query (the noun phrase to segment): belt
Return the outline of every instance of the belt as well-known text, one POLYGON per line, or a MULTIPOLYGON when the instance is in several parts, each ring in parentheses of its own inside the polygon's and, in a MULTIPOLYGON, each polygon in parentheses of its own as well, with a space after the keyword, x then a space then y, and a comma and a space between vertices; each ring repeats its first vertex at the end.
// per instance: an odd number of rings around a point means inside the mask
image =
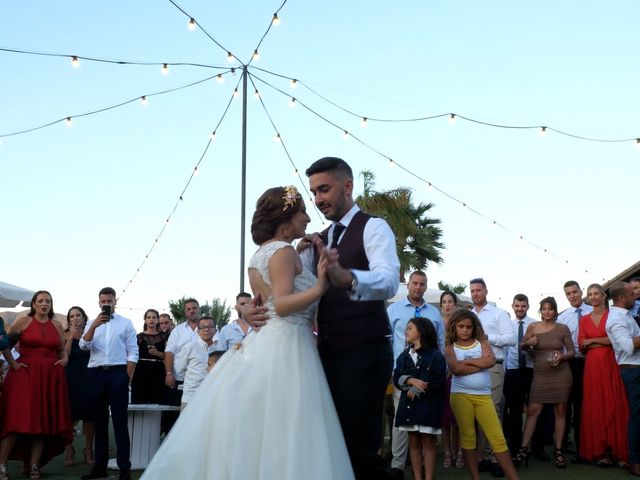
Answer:
POLYGON ((99 370, 104 370, 104 371, 120 369, 126 368, 126 365, 98 365, 100 366, 92 367, 93 368, 99 370))
POLYGON ((640 365, 634 364, 623 364, 619 365, 620 370, 621 369, 633 369, 640 368, 640 365))
POLYGON ((163 362, 163 360, 159 359, 144 358, 140 358, 139 361, 152 362, 163 362))

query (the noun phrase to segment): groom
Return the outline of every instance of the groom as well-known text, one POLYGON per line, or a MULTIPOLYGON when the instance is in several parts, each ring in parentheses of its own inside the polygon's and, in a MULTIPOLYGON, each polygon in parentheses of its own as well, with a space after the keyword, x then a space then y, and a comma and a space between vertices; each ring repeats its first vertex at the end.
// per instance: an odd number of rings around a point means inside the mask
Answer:
POLYGON ((367 480, 388 478, 378 457, 378 452, 383 438, 382 425, 384 395, 391 373, 392 357, 385 301, 396 293, 399 280, 399 266, 394 235, 386 221, 363 213, 353 201, 353 172, 344 160, 333 157, 325 157, 313 163, 306 171, 316 206, 332 224, 323 232, 305 237, 298 245, 305 266, 314 270, 318 260, 317 249, 308 247, 316 243, 338 251, 339 262, 329 273, 331 286, 320 300, 317 317, 319 352, 345 438, 355 475, 358 480, 367 480))

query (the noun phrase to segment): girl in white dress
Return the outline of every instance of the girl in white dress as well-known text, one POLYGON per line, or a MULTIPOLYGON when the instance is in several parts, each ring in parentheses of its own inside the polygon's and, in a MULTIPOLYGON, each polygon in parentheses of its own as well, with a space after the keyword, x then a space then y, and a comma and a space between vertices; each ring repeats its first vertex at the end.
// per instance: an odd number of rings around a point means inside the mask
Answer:
POLYGON ((249 263, 249 278, 254 294, 266 300, 270 318, 264 327, 248 335, 239 347, 224 354, 204 381, 142 476, 143 480, 155 480, 163 478, 229 480, 350 480, 354 478, 339 422, 317 351, 312 326, 318 300, 328 287, 327 269, 337 261, 337 253, 324 250, 320 253, 317 278, 305 269, 290 242, 304 235, 309 219, 301 197, 293 186, 268 189, 258 200, 251 227, 252 237, 260 247, 249 263))

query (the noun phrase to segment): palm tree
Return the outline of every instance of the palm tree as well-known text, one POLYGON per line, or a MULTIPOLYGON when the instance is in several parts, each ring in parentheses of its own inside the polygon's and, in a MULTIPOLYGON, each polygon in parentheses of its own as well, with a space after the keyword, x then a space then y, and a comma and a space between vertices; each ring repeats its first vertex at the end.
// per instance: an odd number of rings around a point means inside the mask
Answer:
POLYGON ((361 172, 364 182, 364 189, 363 194, 357 197, 355 201, 362 210, 370 214, 384 218, 388 223, 395 234, 397 251, 400 262, 400 282, 405 282, 405 274, 412 270, 425 270, 429 262, 440 264, 444 261, 440 251, 444 249, 444 245, 440 240, 443 230, 437 225, 441 223, 440 219, 428 217, 427 215, 432 207, 432 203, 421 203, 414 205, 412 198, 412 190, 406 187, 400 187, 385 191, 378 192, 374 190, 375 182, 375 174, 368 170, 361 172))

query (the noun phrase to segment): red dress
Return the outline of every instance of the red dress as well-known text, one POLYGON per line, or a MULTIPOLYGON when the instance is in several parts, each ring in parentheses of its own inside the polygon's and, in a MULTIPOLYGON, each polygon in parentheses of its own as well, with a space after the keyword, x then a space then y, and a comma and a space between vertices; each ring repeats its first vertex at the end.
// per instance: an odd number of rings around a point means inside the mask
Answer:
POLYGON ((32 435, 43 436, 45 444, 39 465, 44 465, 53 457, 63 452, 66 445, 73 441, 73 425, 70 412, 67 387, 64 368, 54 364, 58 359, 58 351, 60 347, 60 334, 51 321, 42 323, 34 318, 20 336, 20 357, 16 360, 29 366, 8 372, 4 385, 2 399, 2 439, 10 434, 18 434, 18 440, 10 455, 11 459, 24 461, 29 464, 32 435))
MULTIPOLYGON (((629 414, 626 392, 620 376, 620 372, 612 346, 601 346, 588 349, 586 355, 583 382, 583 395, 580 440, 580 455, 590 461, 596 460, 602 457, 608 447, 612 449, 612 454, 615 458, 626 462, 628 458, 627 425, 629 414)), ((605 309, 599 325, 595 325, 590 314, 580 318, 578 343, 581 345, 584 339, 607 337, 605 329, 608 313, 605 309)))

